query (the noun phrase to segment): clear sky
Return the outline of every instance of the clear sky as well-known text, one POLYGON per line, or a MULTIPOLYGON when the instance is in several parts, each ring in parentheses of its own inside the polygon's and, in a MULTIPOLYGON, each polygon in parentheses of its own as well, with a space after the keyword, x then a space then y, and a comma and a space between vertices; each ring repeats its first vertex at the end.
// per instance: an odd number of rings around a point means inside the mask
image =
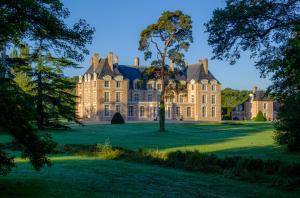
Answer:
POLYGON ((150 24, 155 22, 163 11, 173 11, 178 9, 191 16, 193 23, 193 33, 194 41, 186 55, 186 61, 189 63, 196 63, 199 59, 207 57, 209 60, 209 69, 221 83, 223 88, 228 87, 238 89, 250 89, 255 85, 263 89, 270 85, 269 79, 261 79, 259 72, 254 66, 254 61, 250 59, 248 55, 244 54, 241 59, 233 67, 229 63, 224 61, 211 60, 212 54, 212 49, 207 43, 208 34, 204 32, 205 28, 203 24, 211 18, 213 10, 224 6, 224 0, 75 0, 63 0, 66 7, 70 10, 71 14, 67 22, 71 24, 81 18, 86 20, 92 26, 96 28, 93 43, 87 48, 91 51, 82 64, 83 69, 74 70, 68 70, 66 74, 72 76, 81 74, 88 68, 89 64, 90 55, 96 52, 102 57, 106 57, 109 51, 113 51, 115 55, 119 55, 119 64, 133 64, 133 60, 135 56, 140 56, 140 65, 149 65, 149 62, 144 61, 142 53, 138 51, 139 33, 150 24))

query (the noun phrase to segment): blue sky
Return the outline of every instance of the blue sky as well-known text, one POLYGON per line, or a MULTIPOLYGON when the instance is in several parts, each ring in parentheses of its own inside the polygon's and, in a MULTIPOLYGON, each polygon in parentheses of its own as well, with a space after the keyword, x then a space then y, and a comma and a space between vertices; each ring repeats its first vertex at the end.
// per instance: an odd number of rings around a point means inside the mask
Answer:
MULTIPOLYGON (((86 20, 92 26, 96 28, 96 32, 92 44, 88 46, 91 54, 98 52, 101 57, 106 57, 109 51, 113 51, 115 55, 119 55, 119 64, 133 64, 133 60, 135 56, 140 56, 140 65, 148 65, 149 62, 144 61, 142 52, 138 51, 139 33, 150 24, 155 22, 163 11, 173 11, 178 9, 191 16, 193 23, 193 33, 194 41, 189 50, 185 55, 187 63, 196 63, 199 59, 207 57, 209 60, 209 69, 222 84, 222 88, 249 89, 255 85, 263 89, 270 85, 269 79, 261 79, 259 72, 254 66, 254 61, 250 59, 247 54, 242 55, 241 59, 233 66, 224 61, 211 60, 212 54, 212 49, 207 43, 208 34, 204 32, 205 29, 203 24, 211 18, 213 10, 224 6, 224 0, 130 0, 63 0, 66 7, 70 10, 71 14, 66 23, 72 24, 81 18, 86 20)), ((88 68, 90 55, 88 55, 84 62, 80 63, 83 68, 77 69, 67 70, 67 75, 73 76, 82 74, 88 68)))

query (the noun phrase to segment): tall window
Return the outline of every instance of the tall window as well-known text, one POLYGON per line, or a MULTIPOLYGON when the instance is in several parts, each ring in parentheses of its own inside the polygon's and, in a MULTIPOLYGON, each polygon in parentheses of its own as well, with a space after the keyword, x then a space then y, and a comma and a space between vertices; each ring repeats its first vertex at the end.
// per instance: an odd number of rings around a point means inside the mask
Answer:
POLYGON ((104 116, 109 116, 109 105, 104 105, 104 116))
POLYGON ((94 87, 96 87, 96 81, 94 81, 94 87))
POLYGON ((214 83, 211 88, 213 90, 211 91, 216 91, 216 85, 214 83))
POLYGON ((121 112, 121 106, 120 105, 116 105, 116 112, 121 112))
POLYGON ((176 107, 176 116, 179 117, 180 115, 180 107, 176 107))
POLYGON ((186 114, 187 112, 187 117, 190 118, 191 116, 191 107, 187 107, 186 111, 187 110, 186 114))
POLYGON ((202 96, 202 104, 206 104, 207 102, 207 96, 208 95, 204 94, 202 96))
POLYGON ((212 112, 210 113, 212 113, 212 117, 216 117, 216 109, 214 105, 212 108, 212 112))
POLYGON ((139 95, 140 94, 136 93, 134 95, 134 101, 137 102, 139 101, 139 95))
POLYGON ((202 90, 206 91, 207 89, 207 84, 202 84, 202 90))
POLYGON ((158 103, 160 100, 160 95, 158 93, 157 98, 158 103))
POLYGON ((110 82, 108 81, 104 81, 104 87, 108 88, 109 86, 110 88, 110 82))
POLYGON ((153 117, 155 118, 157 113, 156 110, 157 110, 156 107, 153 107, 153 117))
POLYGON ((263 105, 263 109, 266 110, 267 108, 267 103, 264 103, 263 105))
POLYGON ((171 107, 169 107, 168 106, 167 111, 168 118, 171 118, 171 107))
POLYGON ((152 94, 148 94, 148 100, 150 103, 153 99, 153 95, 152 94))
POLYGON ((140 117, 144 117, 144 113, 145 109, 144 111, 144 106, 140 106, 140 117))
POLYGON ((212 95, 212 104, 216 104, 216 95, 212 95))
POLYGON ((191 102, 194 103, 194 95, 191 95, 191 102))
POLYGON ((120 88, 121 86, 121 81, 116 81, 116 88, 120 88))
POLYGON ((104 92, 104 102, 109 102, 109 92, 104 92))
POLYGON ((121 93, 120 92, 116 92, 116 102, 121 102, 121 93))
POLYGON ((128 116, 134 116, 134 107, 132 106, 128 106, 128 116))
POLYGON ((191 87, 192 90, 194 90, 194 84, 192 84, 191 87))
POLYGON ((206 107, 204 105, 202 108, 202 117, 206 117, 206 107))
POLYGON ((180 103, 183 103, 184 101, 184 96, 182 95, 180 95, 179 98, 180 103))

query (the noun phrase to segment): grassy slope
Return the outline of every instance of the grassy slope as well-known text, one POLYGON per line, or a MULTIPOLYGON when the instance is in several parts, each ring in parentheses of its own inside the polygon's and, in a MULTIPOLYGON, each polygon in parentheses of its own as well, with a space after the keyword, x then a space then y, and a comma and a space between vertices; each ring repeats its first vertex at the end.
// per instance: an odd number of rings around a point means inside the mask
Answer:
POLYGON ((0 178, 0 196, 7 197, 297 197, 296 192, 285 192, 270 188, 263 187, 258 185, 235 181, 218 176, 184 172, 182 171, 129 163, 118 161, 103 161, 91 158, 79 157, 63 157, 54 159, 55 165, 50 168, 45 168, 40 172, 36 173, 28 163, 19 163, 17 168, 7 177, 0 178))

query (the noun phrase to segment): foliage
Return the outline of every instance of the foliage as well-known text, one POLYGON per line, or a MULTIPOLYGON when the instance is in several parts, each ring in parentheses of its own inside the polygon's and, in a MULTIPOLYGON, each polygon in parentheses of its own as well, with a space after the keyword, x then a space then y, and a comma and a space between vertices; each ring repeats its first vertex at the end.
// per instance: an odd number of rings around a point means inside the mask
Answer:
POLYGON ((119 112, 116 112, 112 118, 111 123, 112 124, 124 124, 125 122, 122 116, 119 112))
MULTIPOLYGON (((34 123, 36 116, 34 97, 18 86, 17 81, 16 75, 20 72, 28 73, 28 66, 31 65, 32 57, 28 56, 16 57, 15 50, 10 58, 6 54, 6 50, 13 46, 18 46, 22 45, 23 41, 31 41, 32 46, 42 47, 42 50, 50 50, 60 57, 65 58, 73 59, 77 61, 82 61, 84 56, 88 52, 85 46, 91 41, 94 30, 85 21, 81 20, 72 27, 70 27, 63 21, 69 16, 69 12, 63 5, 60 0, 46 1, 48 0, 20 0, 18 1, 1 1, 0 4, 0 67, 0 107, 1 111, 0 120, 0 126, 9 132, 16 144, 22 146, 22 156, 30 159, 33 166, 38 170, 45 165, 51 165, 47 155, 52 149, 55 144, 47 134, 40 136, 34 131, 34 123)), ((27 54, 25 48, 21 49, 21 54, 27 54)), ((1 170, 5 166, 0 163, 1 170)), ((2 153, 2 156, 6 155, 2 153)))
POLYGON ((234 108, 245 101, 249 98, 249 93, 251 92, 244 90, 237 90, 229 88, 226 88, 221 91, 221 102, 223 119, 227 117, 230 119, 231 119, 231 113, 234 108))
MULTIPOLYGON (((209 34, 208 42, 213 48, 214 58, 229 60, 233 65, 240 57, 241 51, 250 51, 251 57, 256 59, 256 66, 260 71, 263 78, 270 74, 273 84, 268 89, 268 91, 274 99, 282 103, 282 108, 293 110, 293 104, 285 102, 292 98, 296 99, 300 89, 299 66, 299 48, 300 39, 299 35, 300 19, 300 0, 294 0, 287 1, 279 0, 270 1, 266 0, 259 1, 249 0, 243 0, 239 1, 233 0, 227 0, 225 8, 215 10, 212 18, 206 25, 206 29, 209 34)), ((284 133, 291 133, 295 134, 299 132, 290 124, 284 122, 289 119, 288 113, 280 113, 278 119, 283 121, 277 129, 277 134, 284 133), (286 123, 286 127, 282 126, 286 123)), ((295 140, 291 139, 278 142, 289 144, 295 140)), ((292 138, 293 135, 289 136, 283 136, 279 135, 278 137, 292 138)))
POLYGON ((298 93, 297 95, 289 96, 286 100, 282 106, 278 115, 280 119, 275 122, 275 129, 276 127, 275 136, 275 140, 280 144, 287 144, 290 151, 300 151, 300 121, 299 123, 300 117, 300 94, 298 93))
POLYGON ((254 121, 266 121, 267 119, 266 118, 261 111, 259 111, 254 119, 254 121))
POLYGON ((163 12, 161 16, 156 23, 150 25, 145 29, 141 32, 139 44, 139 50, 144 52, 144 56, 146 60, 152 58, 152 51, 156 51, 156 59, 152 61, 152 65, 159 69, 161 71, 157 73, 154 67, 153 72, 155 72, 155 76, 158 73, 162 83, 162 87, 160 99, 160 131, 165 131, 165 87, 167 84, 168 79, 166 77, 168 73, 166 64, 165 63, 165 59, 168 58, 176 64, 181 67, 185 67, 184 59, 184 55, 181 50, 187 51, 190 45, 193 41, 192 32, 192 22, 190 16, 184 14, 180 11, 176 11, 172 12, 169 11, 163 12), (150 48, 154 46, 154 50, 150 48))

